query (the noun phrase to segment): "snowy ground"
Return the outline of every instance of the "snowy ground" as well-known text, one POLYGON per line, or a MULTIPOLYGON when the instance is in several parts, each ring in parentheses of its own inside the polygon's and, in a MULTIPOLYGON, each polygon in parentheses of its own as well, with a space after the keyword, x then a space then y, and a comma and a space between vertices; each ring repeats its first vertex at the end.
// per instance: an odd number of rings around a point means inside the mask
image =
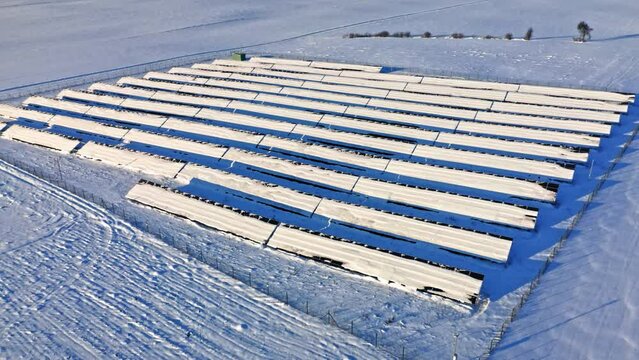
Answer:
MULTIPOLYGON (((14 1, 1 5, 0 29, 4 35, 0 40, 0 89, 198 52, 239 47, 256 52, 379 64, 429 73, 452 73, 481 78, 505 78, 527 82, 550 82, 557 85, 599 87, 638 92, 639 4, 628 0, 560 2, 545 0, 522 2, 502 0, 470 2, 456 1, 398 1, 389 9, 388 2, 323 0, 305 4, 297 1, 237 2, 168 1, 140 1, 135 2, 117 1, 54 2, 14 1), (458 31, 470 35, 502 35, 508 31, 520 36, 530 26, 534 26, 536 41, 417 39, 342 39, 344 33, 389 30, 444 34, 458 31), (593 42, 582 45, 570 42, 579 20, 587 20, 595 29, 593 42)), ((526 241, 536 241, 533 247, 514 249, 513 268, 522 270, 519 276, 490 277, 485 289, 492 302, 487 312, 473 313, 435 302, 309 262, 273 254, 228 237, 222 237, 149 210, 136 208, 123 201, 123 195, 139 177, 70 157, 61 156, 23 145, 0 140, 0 150, 52 173, 60 172, 81 188, 95 192, 139 218, 155 220, 193 242, 204 242, 212 254, 231 266, 249 271, 281 293, 290 289, 293 305, 302 309, 307 298, 318 315, 332 309, 343 322, 362 319, 358 335, 372 343, 375 330, 380 332, 380 342, 395 350, 408 343, 411 357, 443 358, 450 355, 450 340, 455 331, 461 332, 460 351, 463 359, 479 354, 516 299, 519 289, 534 273, 545 250, 558 236, 567 219, 581 204, 568 199, 582 198, 595 179, 586 180, 587 168, 579 167, 577 185, 559 195, 564 210, 539 222, 548 231, 526 241)), ((503 359, 516 355, 525 358, 554 357, 557 353, 599 355, 599 342, 573 338, 570 346, 582 348, 582 354, 558 345, 551 355, 548 351, 549 334, 560 334, 541 330, 523 332, 516 321, 504 344, 503 359)), ((566 316, 554 330, 574 334, 566 324, 580 324, 567 319, 604 305, 606 311, 617 310, 605 320, 620 316, 623 300, 605 305, 620 296, 582 297, 582 307, 561 313, 566 316)), ((637 116, 637 109, 623 120, 623 126, 593 155, 596 160, 593 177, 599 175, 637 116)), ((534 297, 522 318, 524 329, 541 314, 553 314, 534 297)), ((607 241, 617 243, 632 231, 615 223, 618 233, 608 233, 607 241)), ((341 342, 336 339, 324 354, 339 353, 355 339, 341 342)), ((548 278, 572 267, 560 281, 574 275, 578 265, 566 265, 551 272, 548 278)), ((29 227, 25 224, 0 228, 3 238, 21 241, 4 235, 29 227)), ((577 234, 589 244, 602 240, 594 231, 577 234)), ((613 320, 590 326, 615 329, 617 323, 613 320)), ((36 231, 55 231, 61 223, 53 222, 36 231)), ((294 333, 313 339, 312 326, 306 336, 305 325, 294 333)), ((603 258, 592 264, 593 274, 606 262, 603 258)), ((97 222, 97 229, 84 229, 88 235, 105 231, 97 222)), ((611 283, 593 276, 583 281, 611 283)), ((14 247, 0 242, 0 253, 14 247)), ((551 297, 553 289, 536 291, 551 297)), ((637 345, 624 347, 631 356, 637 345)), ((167 261, 178 261, 182 255, 172 255, 167 261)), ((26 197, 32 192, 14 187, 26 197)), ((367 357, 366 348, 361 347, 360 357, 367 357)), ((623 315, 630 319, 634 312, 629 310, 623 315)), ((269 350, 276 352, 289 350, 275 347, 269 350)), ((584 218, 582 224, 597 224, 584 218)), ((628 324, 628 334, 637 333, 628 324)), ((15 303, 2 306, 21 306, 15 303)))
POLYGON ((128 358, 212 358, 263 358, 274 355, 284 358, 354 357, 358 358, 383 357, 373 346, 280 303, 142 233, 95 205, 21 171, 4 162, 0 164, 0 265, 0 358, 41 358, 49 356, 71 358, 123 357, 128 358))

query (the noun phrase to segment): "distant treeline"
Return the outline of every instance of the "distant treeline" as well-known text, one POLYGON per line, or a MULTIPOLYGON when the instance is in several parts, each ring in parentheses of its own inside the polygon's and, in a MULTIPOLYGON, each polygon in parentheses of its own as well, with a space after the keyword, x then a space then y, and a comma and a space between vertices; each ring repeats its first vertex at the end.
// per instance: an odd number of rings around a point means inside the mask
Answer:
MULTIPOLYGON (((411 32, 398 32, 390 33, 388 30, 375 33, 349 33, 343 36, 346 38, 384 38, 388 37, 399 38, 450 38, 454 39, 477 38, 480 36, 466 36, 462 33, 456 32, 449 35, 443 35, 433 36, 429 31, 416 35, 411 34, 411 32)), ((512 40, 514 38, 512 33, 508 33, 503 36, 486 35, 480 38, 487 39, 499 39, 512 40)), ((526 40, 532 40, 533 29, 529 28, 521 39, 526 40)))

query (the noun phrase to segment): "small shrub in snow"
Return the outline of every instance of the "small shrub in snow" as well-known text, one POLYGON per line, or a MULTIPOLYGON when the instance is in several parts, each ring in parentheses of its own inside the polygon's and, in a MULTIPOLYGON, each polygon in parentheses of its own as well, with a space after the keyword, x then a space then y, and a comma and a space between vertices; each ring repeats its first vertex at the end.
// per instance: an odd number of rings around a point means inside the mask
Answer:
POLYGON ((375 36, 380 37, 387 37, 391 34, 387 31, 382 31, 376 34, 375 35, 375 36))
POLYGON ((409 32, 396 32, 392 34, 392 37, 401 38, 406 38, 410 37, 411 33, 409 32))
POLYGON ((464 38, 464 34, 462 33, 455 33, 451 34, 451 36, 453 39, 462 39, 464 38))
POLYGON ((524 40, 529 41, 532 39, 533 32, 533 28, 532 27, 528 29, 524 36, 524 40))
POLYGON ((512 40, 513 38, 513 37, 512 33, 507 33, 504 37, 504 39, 508 40, 512 40))
POLYGON ((484 35, 484 39, 494 39, 494 36, 490 35, 486 35, 485 37, 484 35))
POLYGON ((577 28, 579 33, 579 37, 574 40, 581 42, 586 42, 586 41, 591 39, 591 33, 594 29, 591 28, 585 21, 581 21, 578 25, 577 28))
POLYGON ((423 33, 422 37, 425 38, 431 38, 432 36, 433 35, 429 32, 427 31, 423 33))

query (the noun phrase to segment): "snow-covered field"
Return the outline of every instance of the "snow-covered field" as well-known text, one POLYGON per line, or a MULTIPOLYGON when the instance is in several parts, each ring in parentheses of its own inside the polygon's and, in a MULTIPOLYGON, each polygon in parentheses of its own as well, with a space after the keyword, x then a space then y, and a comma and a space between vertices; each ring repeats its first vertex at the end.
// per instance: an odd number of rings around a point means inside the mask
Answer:
MULTIPOLYGON (((628 1, 532 1, 523 3, 506 1, 400 1, 390 6, 382 1, 339 2, 330 0, 304 3, 294 1, 252 2, 151 1, 15 2, 2 5, 0 51, 0 89, 204 51, 244 48, 251 52, 377 64, 427 73, 451 73, 483 78, 638 91, 639 22, 636 17, 639 5, 628 1), (483 35, 522 34, 531 25, 535 30, 535 41, 423 39, 342 39, 346 32, 402 31, 483 35), (584 19, 595 28, 593 43, 572 44, 576 22, 584 19)), ((0 193, 3 201, 0 234, 2 320, 8 324, 0 333, 0 355, 35 357, 48 351, 85 358, 95 355, 206 357, 217 351, 229 351, 221 357, 347 357, 366 358, 387 356, 359 340, 285 306, 141 233, 108 213, 3 165, 0 193), (193 301, 186 304, 175 298, 183 295, 187 284, 193 301), (287 337, 287 341, 273 341, 269 338, 287 337)), ((404 345, 409 358, 449 358, 453 333, 461 333, 458 344, 461 359, 479 356, 551 246, 581 203, 574 200, 585 196, 625 138, 638 114, 636 106, 599 150, 591 153, 595 168, 577 167, 577 183, 560 193, 560 212, 545 211, 535 236, 519 236, 509 268, 501 277, 499 268, 470 262, 472 269, 490 273, 483 290, 491 306, 474 311, 386 286, 311 262, 274 253, 125 202, 124 195, 140 176, 73 157, 61 155, 0 139, 0 150, 7 156, 24 160, 52 176, 61 175, 81 190, 94 192, 131 217, 159 225, 161 231, 174 233, 180 244, 205 244, 210 263, 219 260, 231 268, 251 273, 257 286, 268 284, 279 300, 286 291, 294 308, 304 309, 306 302, 318 317, 330 310, 343 327, 353 320, 356 335, 373 344, 375 338, 396 356, 404 345)), ((497 356, 529 358, 554 357, 633 358, 637 350, 633 334, 637 333, 631 281, 620 281, 613 292, 587 296, 578 289, 552 287, 551 280, 523 312, 521 323, 515 323, 497 356), (530 330, 528 321, 552 315, 542 297, 565 304, 571 290, 576 313, 564 310, 556 328, 530 330), (566 325, 607 329, 595 335, 607 344, 612 337, 627 339, 619 345, 601 345, 592 338, 578 337, 566 325), (604 321, 580 323, 590 317, 577 315, 602 308, 612 312, 604 321), (573 337, 550 350, 548 338, 570 333, 573 337), (615 328, 621 315, 627 319, 622 331, 615 328), (615 303, 615 291, 627 294, 615 303)), ((620 247, 589 263, 593 276, 579 276, 585 286, 597 287, 614 282, 615 268, 600 276, 599 268, 632 247, 632 220, 612 231, 583 231, 576 234, 582 253, 604 238, 620 247)), ((569 257, 549 274, 569 286, 582 268, 569 257)), ((609 201, 619 207, 606 214, 613 218, 625 208, 630 219, 635 212, 603 194, 591 211, 601 211, 609 201)), ((618 181, 631 184, 622 174, 618 181)))

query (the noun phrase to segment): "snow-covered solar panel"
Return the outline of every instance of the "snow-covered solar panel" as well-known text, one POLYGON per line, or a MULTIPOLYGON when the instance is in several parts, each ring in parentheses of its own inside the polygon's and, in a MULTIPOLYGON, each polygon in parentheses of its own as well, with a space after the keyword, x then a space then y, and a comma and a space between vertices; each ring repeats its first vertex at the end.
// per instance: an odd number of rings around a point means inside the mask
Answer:
POLYGON ((189 133, 197 135, 201 135, 223 139, 239 142, 250 145, 256 146, 263 139, 264 135, 243 131, 235 130, 224 127, 207 124, 199 122, 182 120, 170 118, 162 126, 162 128, 189 133))
POLYGON ((622 115, 613 113, 594 111, 589 110, 573 109, 545 106, 530 105, 526 104, 505 103, 495 102, 491 108, 492 111, 496 111, 514 113, 555 117, 573 119, 599 121, 611 123, 618 123, 622 115))
MULTIPOLYGON (((230 80, 209 79, 205 85, 220 87, 229 88, 240 90, 262 92, 268 92, 277 93, 281 91, 281 86, 275 85, 264 84, 256 83, 261 78, 257 77, 252 80, 256 82, 232 81, 230 80)), ((269 78, 263 78, 266 79, 271 79, 269 78)))
POLYGON ((193 77, 195 76, 181 75, 168 73, 158 72, 150 72, 145 74, 143 78, 146 79, 152 79, 165 81, 170 82, 189 82, 203 84, 208 80, 204 78, 193 77))
POLYGON ((248 60, 251 62, 274 64, 294 65, 297 66, 310 66, 312 62, 310 61, 301 60, 287 59, 279 58, 259 57, 252 57, 248 60))
POLYGON ((47 122, 55 115, 47 113, 33 110, 30 110, 6 104, 0 104, 0 117, 11 120, 16 120, 22 118, 40 122, 47 122))
POLYGON ((267 241, 277 226, 274 222, 266 221, 254 215, 216 203, 204 201, 186 194, 148 183, 138 183, 127 193, 126 198, 135 202, 179 216, 214 229, 233 234, 261 244, 267 241))
POLYGON ((143 87, 153 89, 158 89, 175 91, 179 91, 183 85, 180 83, 171 82, 163 81, 149 81, 154 77, 150 76, 150 79, 145 79, 130 77, 123 77, 117 81, 117 85, 125 85, 143 87))
POLYGON ((358 71, 343 70, 338 76, 364 79, 375 80, 396 82, 417 83, 421 82, 423 76, 401 74, 389 73, 370 73, 358 71))
POLYGON ((129 130, 129 129, 111 126, 106 125, 95 121, 86 120, 59 115, 55 115, 49 122, 49 126, 58 126, 76 130, 82 132, 90 133, 117 139, 122 139, 129 130))
POLYGON ((451 78, 429 77, 425 76, 422 80, 421 84, 440 85, 454 87, 476 89, 485 89, 507 91, 516 91, 519 89, 519 85, 515 84, 502 83, 485 81, 480 81, 470 80, 451 78))
POLYGON ((336 70, 326 69, 311 67, 307 67, 291 65, 277 64, 273 64, 270 70, 275 70, 289 72, 305 73, 314 74, 326 75, 335 76, 339 76, 342 70, 336 70))
POLYGON ((301 73, 282 71, 278 71, 263 69, 255 69, 250 73, 253 74, 262 75, 272 77, 280 77, 300 80, 315 81, 322 81, 325 75, 319 74, 315 74, 301 73))
POLYGON ((16 125, 12 125, 2 133, 2 137, 10 140, 14 140, 51 149, 65 153, 70 153, 76 146, 80 144, 79 140, 31 128, 16 125))
POLYGON ((634 95, 602 91, 564 88, 543 86, 525 85, 521 85, 517 91, 524 93, 538 94, 574 98, 589 99, 614 102, 621 103, 634 102, 634 95))
POLYGON ((388 122, 411 125, 424 126, 432 128, 436 128, 450 130, 455 130, 460 122, 456 120, 446 119, 418 115, 399 113, 362 107, 350 106, 345 113, 345 114, 353 116, 381 120, 388 122))
POLYGON ((339 113, 343 113, 347 108, 347 106, 325 102, 297 98, 278 95, 266 94, 259 94, 255 100, 270 103, 275 103, 275 104, 320 111, 339 113))
POLYGON ((165 116, 129 111, 124 111, 94 106, 85 113, 85 115, 101 119, 104 119, 131 124, 158 127, 162 125, 168 118, 165 116))
POLYGON ((448 249, 499 262, 506 262, 509 254, 512 241, 504 238, 427 221, 423 219, 409 217, 366 207, 326 199, 322 199, 315 212, 316 215, 322 216, 344 224, 387 234, 391 236, 409 239, 419 242, 424 242, 448 249))
POLYGON ((241 163, 251 168, 258 169, 297 181, 302 181, 338 189, 350 192, 357 181, 358 177, 353 175, 333 171, 324 169, 314 166, 277 158, 270 156, 254 153, 233 148, 230 148, 222 158, 228 161, 241 163))
POLYGON ((611 125, 596 122, 560 119, 555 119, 543 117, 502 113, 479 111, 475 119, 477 121, 510 125, 551 129, 587 133, 601 135, 609 135, 611 130, 611 125))
POLYGON ((287 134, 291 132, 296 125, 293 123, 268 119, 247 115, 225 111, 210 109, 202 109, 196 116, 196 118, 221 122, 241 126, 254 127, 256 128, 287 133, 287 134))
POLYGON ((259 93, 254 91, 234 90, 217 87, 208 87, 188 85, 184 85, 180 90, 180 92, 201 95, 232 99, 251 100, 255 99, 259 93))
POLYGON ((248 82, 271 84, 282 86, 300 87, 303 83, 305 81, 301 79, 279 78, 267 76, 252 73, 250 74, 232 74, 229 79, 234 80, 248 82))
POLYGON ((461 121, 456 131, 474 134, 481 134, 504 137, 538 141, 543 142, 590 147, 598 147, 600 142, 600 138, 587 135, 546 130, 542 130, 522 128, 500 125, 496 125, 484 123, 461 121))
POLYGON ((27 106, 31 107, 53 109, 61 111, 70 112, 79 114, 83 114, 87 112, 91 107, 91 106, 83 104, 71 102, 67 102, 38 96, 33 96, 28 98, 23 102, 23 106, 27 106))
POLYGON ((279 225, 269 241, 268 246, 314 259, 327 259, 343 268, 359 273, 374 277, 382 281, 388 281, 400 284, 409 288, 423 291, 467 304, 473 304, 477 301, 482 284, 483 276, 458 271, 432 263, 418 261, 380 251, 352 243, 286 226, 279 225))
POLYGON ((526 229, 534 229, 538 213, 537 210, 523 208, 508 204, 427 189, 361 177, 353 189, 354 192, 373 197, 381 198, 391 202, 438 211, 461 215, 484 221, 526 229))
POLYGON ((97 103, 113 106, 119 106, 126 98, 97 94, 89 92, 73 90, 65 89, 60 92, 56 97, 59 99, 70 99, 79 100, 84 102, 97 103))
POLYGON ((342 85, 337 85, 314 82, 304 82, 302 88, 318 90, 339 93, 354 95, 377 97, 383 98, 387 96, 389 92, 389 90, 370 88, 366 88, 358 86, 342 85))
POLYGON ((439 134, 435 143, 447 146, 450 144, 469 148, 488 149, 502 151, 511 153, 532 155, 552 159, 562 160, 582 163, 587 161, 588 153, 575 151, 569 148, 524 142, 499 139, 461 134, 447 133, 443 132, 439 134))
POLYGON ((397 110, 415 113, 429 114, 430 115, 441 116, 464 119, 474 119, 477 111, 471 110, 461 109, 415 103, 403 101, 379 99, 374 98, 369 101, 368 107, 384 108, 392 110, 397 110))
POLYGON ((145 174, 170 178, 174 178, 184 165, 183 162, 174 161, 147 153, 95 143, 90 141, 80 148, 77 153, 80 156, 105 163, 112 166, 122 167, 131 170, 141 172, 145 174))
POLYGON ((190 68, 175 67, 167 71, 172 74, 190 75, 200 77, 211 77, 225 79, 230 77, 232 73, 228 73, 216 71, 206 70, 190 68))
POLYGON ((359 120, 346 117, 328 115, 324 115, 318 125, 326 126, 330 128, 338 126, 355 130, 359 132, 371 134, 382 134, 388 137, 395 138, 414 139, 426 142, 434 142, 439 133, 434 131, 430 131, 418 128, 408 127, 363 120, 359 120))
POLYGON ((199 112, 200 108, 181 105, 175 105, 162 102, 153 102, 128 98, 120 106, 123 108, 128 109, 161 114, 174 115, 189 117, 194 117, 199 112))
POLYGON ((306 111, 290 109, 280 107, 237 101, 233 101, 228 107, 232 109, 240 110, 264 115, 280 117, 311 122, 316 123, 320 121, 322 117, 322 114, 318 114, 306 111))
POLYGON ((319 68, 341 70, 350 70, 370 72, 380 72, 383 68, 380 66, 375 66, 356 64, 339 63, 316 61, 312 61, 309 66, 319 68))
POLYGON ((396 160, 391 160, 386 170, 387 173, 440 183, 504 194, 514 197, 550 202, 554 202, 557 194, 551 189, 547 189, 546 185, 520 179, 499 176, 481 173, 415 163, 396 160))
POLYGON ((489 110, 493 102, 484 100, 436 95, 431 95, 419 94, 401 91, 390 91, 386 99, 400 100, 437 105, 458 107, 472 109, 489 110))
POLYGON ((487 100, 500 101, 504 101, 507 93, 506 91, 496 90, 473 89, 469 89, 446 86, 423 84, 408 84, 404 91, 428 94, 454 96, 487 100))
POLYGON ((128 87, 123 87, 115 85, 110 84, 98 83, 94 83, 87 89, 91 92, 108 93, 112 93, 114 90, 118 93, 124 95, 128 97, 135 97, 148 99, 155 94, 155 91, 128 87))
POLYGON ((201 155, 218 159, 222 157, 228 148, 208 143, 205 143, 177 137, 156 134, 135 129, 131 129, 125 136, 124 139, 129 142, 134 142, 144 144, 148 146, 155 146, 176 151, 177 151, 201 155))
POLYGON ((415 148, 415 144, 411 143, 376 137, 341 131, 335 131, 323 128, 313 127, 301 125, 297 125, 291 133, 301 135, 307 137, 319 139, 323 142, 345 144, 345 146, 366 149, 378 150, 385 153, 392 154, 400 154, 411 155, 415 148))
POLYGON ((246 177, 207 167, 191 164, 187 164, 178 175, 179 180, 188 183, 194 178, 224 187, 233 190, 248 194, 258 198, 269 200, 275 203, 304 211, 309 217, 314 211, 322 198, 315 196, 303 193, 284 187, 259 181, 246 177))
POLYGON ((251 67, 234 67, 212 64, 205 64, 200 63, 192 65, 192 68, 205 70, 209 70, 217 72, 240 73, 251 73, 254 69, 251 67))
POLYGON ((309 157, 321 159, 317 161, 334 164, 344 164, 344 166, 371 169, 382 171, 386 168, 389 160, 384 158, 376 157, 326 146, 311 144, 304 142, 270 136, 265 136, 258 147, 286 154, 290 154, 299 157, 309 157))
POLYGON ((594 110, 615 112, 624 113, 628 111, 629 104, 619 104, 596 100, 590 100, 566 98, 544 95, 531 94, 516 92, 512 92, 507 94, 506 101, 510 102, 552 106, 576 108, 590 110, 594 110))
POLYGON ((178 94, 162 91, 158 91, 149 99, 152 100, 170 102, 181 104, 202 106, 207 107, 215 107, 224 108, 230 104, 230 100, 224 99, 206 97, 198 96, 193 96, 178 94))
POLYGON ((365 105, 369 102, 370 99, 366 97, 354 96, 314 90, 301 89, 295 88, 283 87, 279 94, 288 95, 309 98, 318 99, 348 104, 365 105))
POLYGON ((525 159, 460 150, 424 145, 418 145, 412 155, 419 157, 423 157, 429 160, 434 160, 443 161, 487 168, 497 169, 535 175, 542 176, 569 181, 573 179, 574 170, 566 168, 556 163, 525 159))
POLYGON ((407 84, 406 82, 400 82, 382 81, 361 79, 353 78, 329 76, 325 76, 322 80, 323 83, 335 84, 339 84, 364 87, 376 88, 390 90, 404 90, 407 84))
POLYGON ((263 68, 267 69, 272 68, 273 64, 254 62, 240 61, 228 59, 215 59, 212 64, 216 65, 227 66, 240 67, 259 68, 263 68))

